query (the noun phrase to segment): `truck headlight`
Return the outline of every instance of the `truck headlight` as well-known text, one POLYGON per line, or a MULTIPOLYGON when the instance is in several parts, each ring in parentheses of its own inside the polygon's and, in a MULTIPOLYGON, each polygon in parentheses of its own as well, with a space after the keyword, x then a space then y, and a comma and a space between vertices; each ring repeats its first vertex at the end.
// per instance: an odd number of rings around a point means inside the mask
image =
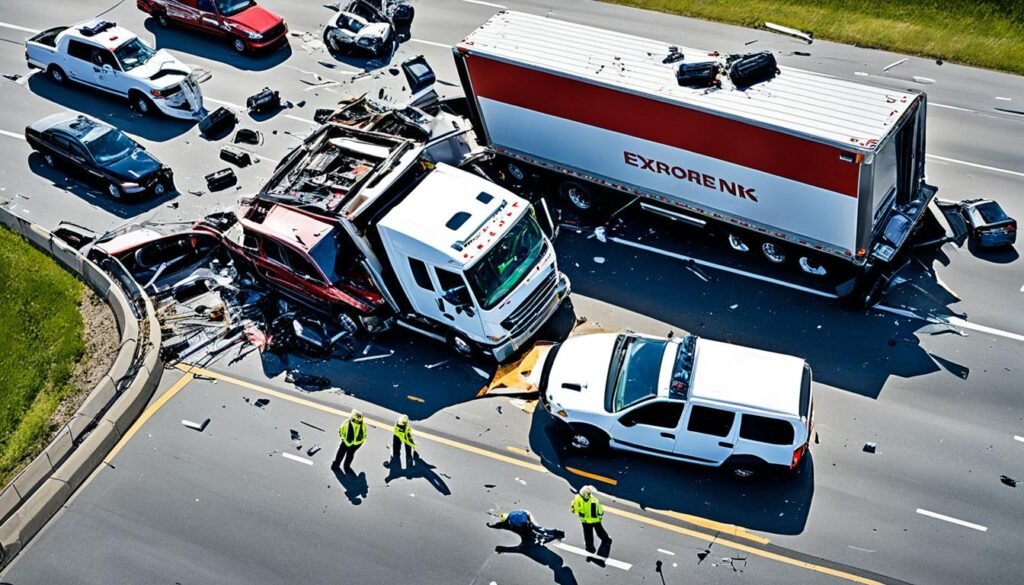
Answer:
POLYGON ((250 31, 246 31, 247 37, 251 40, 260 40, 263 38, 263 34, 255 32, 250 31))

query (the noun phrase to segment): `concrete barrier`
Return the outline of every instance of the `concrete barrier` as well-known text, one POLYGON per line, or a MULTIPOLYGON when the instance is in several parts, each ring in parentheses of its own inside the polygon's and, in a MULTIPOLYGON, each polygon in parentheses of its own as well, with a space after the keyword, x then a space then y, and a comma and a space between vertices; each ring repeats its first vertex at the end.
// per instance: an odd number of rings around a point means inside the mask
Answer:
POLYGON ((0 492, 0 568, 7 565, 72 496, 74 492, 99 466, 142 411, 158 385, 163 370, 160 329, 151 301, 143 294, 144 316, 149 334, 143 339, 132 301, 104 271, 77 251, 55 238, 46 230, 0 206, 0 224, 23 236, 38 248, 54 257, 62 266, 79 275, 90 288, 112 308, 121 337, 118 353, 110 370, 96 386, 69 422, 62 428, 43 452, 37 457, 0 492))

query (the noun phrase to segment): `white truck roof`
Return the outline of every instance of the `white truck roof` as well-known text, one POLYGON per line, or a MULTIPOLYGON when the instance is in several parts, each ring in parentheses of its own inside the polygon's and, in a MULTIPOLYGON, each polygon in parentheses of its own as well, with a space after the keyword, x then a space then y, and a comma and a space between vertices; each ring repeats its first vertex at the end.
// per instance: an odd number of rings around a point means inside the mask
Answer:
MULTIPOLYGON (((679 86, 675 77, 676 64, 663 64, 662 59, 670 52, 668 43, 515 11, 502 11, 495 15, 456 46, 458 50, 485 57, 681 105, 859 151, 872 152, 917 99, 924 99, 923 94, 912 90, 903 91, 847 81, 826 75, 780 66, 781 74, 772 79, 741 90, 734 88, 725 75, 721 90, 679 86)), ((687 63, 717 59, 706 51, 677 46, 687 63)))
POLYGON ((424 260, 441 260, 451 266, 466 267, 488 250, 493 242, 503 236, 511 225, 529 209, 529 204, 522 198, 478 176, 441 163, 430 173, 393 209, 378 224, 379 228, 416 240, 419 246, 432 250, 433 259, 422 255, 424 260))
POLYGON ((797 357, 700 338, 697 343, 689 395, 690 399, 710 401, 744 408, 762 410, 793 417, 799 419, 800 414, 801 385, 803 377, 805 361, 797 357))

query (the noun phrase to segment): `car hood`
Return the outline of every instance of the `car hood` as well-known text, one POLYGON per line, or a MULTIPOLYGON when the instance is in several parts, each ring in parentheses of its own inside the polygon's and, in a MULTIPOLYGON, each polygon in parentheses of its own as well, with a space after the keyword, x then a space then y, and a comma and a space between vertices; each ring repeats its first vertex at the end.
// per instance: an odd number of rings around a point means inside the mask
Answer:
POLYGON ((571 338, 563 342, 552 359, 545 389, 546 399, 555 411, 562 409, 580 412, 599 413, 606 413, 604 405, 608 371, 617 333, 594 333, 571 338))
POLYGON ((158 160, 146 151, 140 148, 138 148, 127 156, 104 166, 107 171, 127 181, 134 181, 147 176, 161 169, 163 165, 158 160))
POLYGON ((232 16, 228 19, 230 23, 258 33, 264 33, 284 20, 278 15, 269 11, 258 5, 254 5, 232 16))
POLYGON ((179 82, 181 78, 188 76, 192 71, 191 67, 183 63, 162 48, 146 63, 126 73, 132 77, 145 80, 152 85, 158 87, 179 82), (159 73, 163 73, 155 80, 151 80, 159 73))
POLYGON ((390 32, 390 25, 386 23, 370 23, 361 29, 357 34, 357 38, 378 38, 382 39, 387 38, 390 32))

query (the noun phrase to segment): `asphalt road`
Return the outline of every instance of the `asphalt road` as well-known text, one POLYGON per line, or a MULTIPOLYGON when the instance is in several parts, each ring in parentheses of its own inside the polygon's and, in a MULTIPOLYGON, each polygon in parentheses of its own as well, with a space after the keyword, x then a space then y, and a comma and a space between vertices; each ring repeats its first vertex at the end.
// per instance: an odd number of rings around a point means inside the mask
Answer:
MULTIPOLYGON (((625 456, 584 459, 566 452, 542 415, 529 415, 508 398, 474 398, 487 379, 440 347, 397 333, 378 339, 363 356, 395 355, 358 362, 310 363, 253 354, 235 363, 223 357, 210 370, 311 402, 297 403, 274 395, 265 411, 246 403, 258 390, 224 381, 192 380, 155 413, 1 577, 8 583, 249 582, 573 583, 656 583, 655 562, 661 559, 665 583, 738 582, 812 583, 858 579, 923 583, 1015 583, 1024 576, 1021 491, 1000 483, 1001 474, 1024 480, 1024 408, 1020 399, 1024 272, 1016 252, 989 256, 952 246, 921 257, 910 280, 892 291, 883 304, 896 310, 849 311, 829 299, 706 266, 698 275, 664 252, 686 254, 694 245, 669 227, 630 216, 607 244, 565 228, 557 241, 561 266, 573 279, 575 312, 591 326, 663 334, 670 329, 806 357, 815 370, 817 435, 810 464, 800 475, 780 482, 738 482, 717 472, 625 456), (582 546, 579 530, 565 510, 572 488, 591 481, 566 469, 598 474, 607 505, 641 518, 609 514, 613 558, 632 567, 599 566, 566 549, 499 554, 494 547, 515 544, 515 537, 484 528, 488 511, 525 505, 544 523, 568 530, 567 545, 582 546), (384 482, 386 433, 376 429, 357 460, 367 486, 345 484, 328 470, 340 411, 356 406, 388 424, 401 412, 448 442, 425 441, 422 450, 434 473, 384 482), (286 370, 328 377, 333 389, 300 388, 284 381, 286 370), (958 332, 902 313, 951 315, 967 322, 958 332), (200 434, 180 423, 210 417, 212 423, 200 434), (289 440, 291 428, 302 435, 302 452, 289 440), (672 518, 636 506, 691 515, 672 518), (724 539, 757 549, 720 547, 724 539), (874 455, 861 450, 868 440, 879 445, 874 455), (285 452, 309 459, 312 465, 283 457, 285 452), (323 450, 304 455, 314 442, 323 450)), ((381 80, 347 81, 361 63, 324 67, 332 58, 292 36, 290 49, 261 58, 236 57, 224 44, 178 30, 160 31, 127 1, 108 15, 214 75, 203 87, 205 97, 236 105, 265 85, 304 105, 241 125, 263 131, 262 162, 239 173, 242 189, 207 194, 201 176, 225 166, 214 158, 222 143, 208 143, 187 123, 137 118, 125 105, 104 96, 54 86, 41 76, 0 83, 0 200, 47 228, 64 219, 101 230, 136 219, 190 220, 225 206, 266 179, 277 161, 310 129, 312 112, 354 92, 375 91, 381 80), (116 204, 42 168, 19 137, 25 124, 67 107, 102 118, 129 132, 175 169, 180 195, 135 206, 116 204)), ((929 95, 928 177, 947 199, 990 194, 1019 219, 1024 218, 1024 116, 998 110, 1024 109, 1024 82, 1018 77, 913 58, 885 73, 881 70, 903 56, 822 42, 811 45, 769 33, 581 1, 507 2, 513 8, 723 51, 773 48, 784 64, 879 84, 924 89, 929 95)), ((445 83, 457 81, 448 48, 498 9, 489 2, 419 1, 412 35, 397 58, 423 52, 445 83)), ((81 20, 110 8, 110 3, 7 0, 0 16, 0 73, 26 73, 21 42, 34 30, 81 20)), ((318 4, 267 0, 264 4, 284 15, 293 31, 314 32, 332 13, 318 4)), ((733 265, 721 252, 709 252, 709 262, 733 265)))

